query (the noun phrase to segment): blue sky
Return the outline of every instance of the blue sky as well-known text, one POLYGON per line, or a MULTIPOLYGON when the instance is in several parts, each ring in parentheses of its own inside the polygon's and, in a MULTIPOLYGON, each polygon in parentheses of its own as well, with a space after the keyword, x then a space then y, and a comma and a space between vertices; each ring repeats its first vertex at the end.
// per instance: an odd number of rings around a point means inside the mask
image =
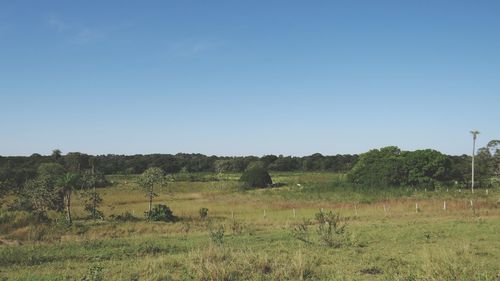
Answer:
POLYGON ((223 155, 276 154, 292 155, 358 153, 388 145, 396 145, 406 150, 433 148, 449 154, 471 153, 470 129, 481 130, 477 145, 484 146, 490 139, 500 139, 500 1, 289 1, 28 1, 0 1, 0 155, 49 154, 52 149, 59 148, 64 152, 79 151, 95 154, 176 153, 181 152, 223 155))

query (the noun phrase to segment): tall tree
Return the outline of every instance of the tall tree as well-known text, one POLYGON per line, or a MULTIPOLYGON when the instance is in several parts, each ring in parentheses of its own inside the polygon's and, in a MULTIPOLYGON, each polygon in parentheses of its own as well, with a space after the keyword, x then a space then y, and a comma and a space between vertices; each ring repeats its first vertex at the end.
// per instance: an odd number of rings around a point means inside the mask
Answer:
POLYGON ((493 158, 492 163, 492 168, 493 172, 496 177, 500 177, 500 140, 492 140, 487 144, 487 148, 488 148, 493 158))
POLYGON ((62 154, 61 150, 57 149, 53 149, 55 150, 52 150, 52 152, 51 156, 54 162, 59 162, 60 158, 61 160, 62 154))
POLYGON ((58 179, 57 186, 61 189, 65 199, 66 207, 66 212, 67 220, 68 224, 72 224, 71 207, 71 199, 72 193, 79 185, 78 183, 79 179, 79 175, 75 173, 69 172, 64 174, 58 179))
POLYGON ((149 199, 149 205, 148 218, 152 217, 151 216, 153 197, 158 196, 158 195, 154 193, 154 186, 163 184, 165 180, 165 175, 164 171, 160 168, 156 167, 149 168, 140 175, 138 179, 138 183, 146 192, 149 199))

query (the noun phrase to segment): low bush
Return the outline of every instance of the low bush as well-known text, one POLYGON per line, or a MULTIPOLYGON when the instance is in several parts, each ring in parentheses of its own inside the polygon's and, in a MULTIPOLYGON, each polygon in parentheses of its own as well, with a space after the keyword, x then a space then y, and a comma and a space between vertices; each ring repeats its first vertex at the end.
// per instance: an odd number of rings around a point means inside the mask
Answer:
POLYGON ((136 217, 131 213, 127 211, 123 213, 116 215, 110 215, 110 219, 119 222, 125 222, 129 221, 130 222, 138 221, 141 220, 137 217, 136 217))
POLYGON ((337 213, 330 211, 326 213, 320 210, 315 216, 318 223, 318 227, 317 232, 321 241, 327 246, 336 248, 340 247, 348 241, 348 237, 346 233, 347 222, 337 213))
POLYGON ((291 236, 296 239, 309 244, 317 243, 325 245, 329 247, 338 248, 347 245, 351 246, 358 245, 357 239, 352 239, 347 230, 347 218, 343 218, 337 213, 331 211, 327 212, 321 211, 315 214, 315 220, 317 224, 316 237, 312 236, 308 229, 314 223, 309 220, 305 219, 301 222, 291 225, 291 236))
POLYGON ((309 226, 312 224, 310 220, 306 219, 302 220, 304 221, 291 225, 291 235, 296 239, 306 243, 311 243, 310 239, 309 238, 309 226))
POLYGON ((154 205, 151 211, 151 213, 147 212, 145 214, 148 219, 152 221, 157 221, 172 222, 177 221, 177 217, 173 215, 172 211, 171 210, 168 206, 161 204, 156 204, 158 205, 154 205))
POLYGON ((217 245, 222 245, 224 241, 224 233, 225 231, 223 226, 221 225, 220 225, 215 229, 210 228, 209 230, 209 234, 211 242, 217 245))
POLYGON ((208 209, 203 207, 204 208, 200 208, 199 211, 199 215, 201 220, 205 220, 208 215, 208 209))

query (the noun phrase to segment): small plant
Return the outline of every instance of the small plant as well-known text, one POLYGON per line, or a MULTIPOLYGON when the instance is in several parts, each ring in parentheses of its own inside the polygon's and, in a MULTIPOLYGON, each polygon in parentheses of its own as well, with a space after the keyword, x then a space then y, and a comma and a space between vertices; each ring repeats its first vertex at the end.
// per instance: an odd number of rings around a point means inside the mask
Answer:
POLYGON ((207 218, 208 214, 208 209, 203 207, 204 208, 200 208, 199 211, 199 215, 201 220, 205 220, 207 218))
POLYGON ((98 264, 94 264, 89 267, 87 271, 84 275, 80 280, 83 281, 102 281, 104 280, 102 270, 103 272, 103 267, 98 264))
POLYGON ((209 235, 212 242, 213 243, 217 245, 222 245, 224 241, 223 242, 224 237, 224 233, 225 231, 223 225, 219 225, 216 230, 212 229, 209 229, 209 235))
POLYGON ((149 212, 145 212, 146 217, 150 220, 153 221, 159 221, 170 222, 175 221, 178 219, 173 214, 171 210, 168 206, 161 204, 157 204, 159 205, 154 205, 154 206, 151 211, 151 213, 149 212))
POLYGON ((347 224, 339 214, 331 211, 326 213, 321 211, 316 213, 315 217, 318 223, 318 228, 317 232, 321 241, 328 246, 337 248, 341 246, 347 239, 346 230, 347 224))
POLYGON ((303 242, 308 243, 312 243, 309 239, 309 226, 311 225, 311 221, 305 218, 302 222, 292 225, 291 230, 291 236, 303 242))
POLYGON ((84 210, 89 214, 89 218, 94 220, 99 219, 103 219, 104 217, 103 212, 96 208, 102 203, 102 199, 98 193, 94 191, 89 191, 84 194, 85 202, 84 210))

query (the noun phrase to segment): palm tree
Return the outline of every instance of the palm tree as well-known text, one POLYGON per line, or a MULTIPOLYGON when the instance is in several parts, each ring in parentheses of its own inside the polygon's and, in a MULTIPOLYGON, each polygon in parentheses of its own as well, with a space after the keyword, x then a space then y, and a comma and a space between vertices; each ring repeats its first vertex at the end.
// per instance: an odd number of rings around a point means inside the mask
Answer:
POLYGON ((474 192, 474 166, 475 148, 475 144, 477 136, 480 132, 476 130, 473 130, 469 132, 472 134, 473 138, 473 143, 472 160, 472 179, 471 188, 473 194, 474 192))
POLYGON ((79 175, 75 173, 70 173, 70 172, 63 174, 59 179, 57 183, 57 184, 61 189, 64 196, 66 208, 66 216, 68 224, 72 224, 71 209, 71 198, 72 192, 78 185, 79 175))

